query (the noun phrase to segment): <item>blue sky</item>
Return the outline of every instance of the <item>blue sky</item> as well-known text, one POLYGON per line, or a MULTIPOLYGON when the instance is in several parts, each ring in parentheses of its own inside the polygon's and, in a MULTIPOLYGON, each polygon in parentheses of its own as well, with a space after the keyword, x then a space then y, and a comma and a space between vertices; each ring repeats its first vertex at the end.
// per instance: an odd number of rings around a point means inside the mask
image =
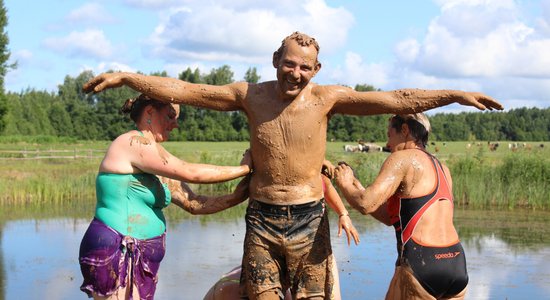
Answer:
MULTIPOLYGON (((55 92, 66 76, 76 76, 86 69, 98 74, 111 69, 147 73, 165 70, 173 78, 188 67, 200 69, 204 74, 227 63, 233 69, 235 80, 242 80, 248 67, 256 67, 263 81, 275 79, 275 70, 271 65, 271 57, 283 38, 294 31, 302 31, 316 38, 321 45, 320 60, 323 66, 314 81, 320 84, 369 84, 384 90, 407 88, 438 89, 454 89, 483 92, 497 99, 508 109, 520 107, 550 107, 550 0, 405 0, 385 1, 363 0, 267 0, 261 1, 239 0, 226 1, 204 0, 101 0, 89 1, 67 0, 34 1, 26 0, 5 0, 9 21, 7 29, 13 61, 18 61, 18 68, 7 74, 5 83, 7 91, 18 92, 30 88, 55 92)), ((455 104, 435 111, 455 112, 472 110, 455 104)))

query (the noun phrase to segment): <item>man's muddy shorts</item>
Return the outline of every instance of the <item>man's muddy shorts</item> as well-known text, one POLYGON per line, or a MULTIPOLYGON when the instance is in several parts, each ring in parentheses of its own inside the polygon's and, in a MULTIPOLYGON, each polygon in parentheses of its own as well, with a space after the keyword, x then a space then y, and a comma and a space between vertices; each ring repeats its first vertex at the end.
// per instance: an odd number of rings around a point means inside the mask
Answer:
POLYGON ((331 266, 332 253, 328 220, 324 200, 316 201, 298 205, 273 205, 260 202, 251 199, 246 213, 246 234, 244 244, 244 252, 242 265, 241 286, 242 295, 251 294, 258 295, 266 291, 277 293, 282 300, 285 291, 290 288, 295 299, 319 296, 330 299, 333 281, 331 266))

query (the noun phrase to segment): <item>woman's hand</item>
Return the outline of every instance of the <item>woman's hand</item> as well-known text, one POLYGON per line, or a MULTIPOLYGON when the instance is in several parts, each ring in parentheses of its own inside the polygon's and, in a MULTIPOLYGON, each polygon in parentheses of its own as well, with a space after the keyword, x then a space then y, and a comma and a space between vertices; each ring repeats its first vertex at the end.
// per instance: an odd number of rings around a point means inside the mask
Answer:
POLYGON ((248 149, 244 152, 243 156, 242 161, 241 159, 240 165, 246 165, 249 167, 250 171, 249 173, 252 173, 253 171, 253 163, 251 154, 250 149, 248 149))
POLYGON ((332 179, 334 178, 334 174, 335 168, 333 164, 329 161, 325 159, 323 162, 321 173, 330 179, 332 179))
POLYGON ((349 215, 349 213, 345 212, 347 213, 344 213, 339 216, 338 227, 338 237, 340 237, 343 229, 346 233, 348 246, 350 246, 351 242, 352 237, 356 245, 358 245, 360 241, 358 232, 357 231, 353 224, 351 219, 349 215))
POLYGON ((353 185, 356 180, 352 168, 348 165, 344 163, 339 163, 338 167, 336 167, 334 172, 336 185, 341 189, 342 187, 347 186, 353 185))
POLYGON ((241 202, 249 198, 249 187, 250 179, 251 175, 246 175, 238 184, 235 189, 233 193, 235 199, 242 199, 241 202))

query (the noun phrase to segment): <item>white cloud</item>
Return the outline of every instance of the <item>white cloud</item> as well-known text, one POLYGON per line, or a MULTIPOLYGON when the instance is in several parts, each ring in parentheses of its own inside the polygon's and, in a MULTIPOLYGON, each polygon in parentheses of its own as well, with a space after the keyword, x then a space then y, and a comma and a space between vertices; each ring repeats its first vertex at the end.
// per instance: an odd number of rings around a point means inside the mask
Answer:
POLYGON ((100 4, 96 3, 86 3, 83 5, 73 10, 66 16, 66 20, 72 23, 87 23, 91 24, 104 23, 115 23, 115 18, 106 10, 100 4))
POLYGON ((191 1, 173 0, 124 0, 123 2, 128 6, 141 8, 160 9, 176 5, 179 3, 183 3, 191 1))
POLYGON ((418 55, 420 50, 420 46, 419 42, 415 39, 406 39, 399 42, 396 46, 394 51, 396 55, 398 60, 404 62, 408 63, 412 63, 418 55))
POLYGON ((17 67, 15 70, 11 70, 9 74, 14 74, 19 73, 20 69, 24 69, 31 68, 36 71, 47 71, 51 70, 54 64, 53 62, 38 55, 38 56, 30 50, 26 49, 19 49, 11 54, 9 64, 17 62, 17 67))
POLYGON ((347 32, 353 23, 353 15, 342 8, 332 8, 327 6, 323 0, 310 0, 301 5, 285 0, 269 8, 265 2, 239 1, 232 3, 230 7, 222 3, 204 3, 175 7, 165 13, 150 39, 153 54, 169 61, 194 60, 201 60, 256 64, 270 62, 272 53, 278 48, 282 39, 294 31, 298 30, 309 34, 317 39, 322 46, 321 51, 330 52, 342 45, 347 38, 347 32))
POLYGON ((380 63, 366 64, 358 53, 346 52, 345 63, 344 67, 338 66, 331 70, 323 70, 330 74, 330 81, 340 84, 344 84, 353 87, 357 84, 368 84, 376 87, 387 86, 389 79, 389 73, 391 70, 387 65, 380 63))
POLYGON ((44 41, 44 46, 56 52, 65 54, 74 57, 89 57, 106 58, 112 55, 114 48, 101 30, 97 30, 90 29, 81 32, 73 31, 64 37, 56 38, 49 38, 44 41))
POLYGON ((112 61, 114 62, 103 62, 99 63, 96 67, 83 67, 80 71, 79 73, 86 70, 91 70, 96 74, 97 74, 109 71, 131 72, 135 72, 139 71, 134 68, 123 63, 112 61))
POLYGON ((541 8, 540 10, 541 14, 540 16, 536 18, 535 23, 538 32, 542 35, 546 36, 550 36, 550 0, 542 0, 541 3, 541 8))
MULTIPOLYGON (((349 56, 344 70, 336 70, 334 76, 348 75, 353 78, 365 78, 370 83, 380 82, 374 86, 387 90, 398 88, 455 89, 471 91, 480 91, 492 96, 504 105, 506 109, 521 107, 550 107, 550 57, 547 53, 550 48, 549 24, 542 17, 536 22, 517 12, 524 10, 520 2, 513 1, 481 0, 458 0, 454 1, 435 1, 441 5, 441 14, 432 20, 423 39, 406 38, 395 45, 395 62, 378 71, 374 78, 369 78, 366 72, 362 75, 356 69, 366 70, 369 66, 364 64, 359 56, 353 59, 349 56), (391 78, 391 80, 380 80, 377 76, 381 78, 391 78)), ((544 0, 542 16, 550 16, 550 0, 544 0)), ((447 110, 462 111, 461 107, 446 107, 447 110)))
POLYGON ((420 46, 418 53, 414 59, 410 56, 398 56, 399 64, 407 64, 421 72, 428 74, 452 78, 477 77, 525 77, 544 78, 550 76, 550 57, 546 53, 550 45, 550 36, 546 37, 528 24, 527 20, 522 20, 516 12, 521 10, 514 1, 468 0, 445 1, 441 9, 443 13, 431 22, 424 40, 419 42, 420 46))
POLYGON ((24 65, 25 65, 30 61, 32 60, 34 55, 33 54, 30 50, 26 49, 21 49, 11 54, 10 59, 10 60, 15 62, 16 61, 19 66, 24 65))

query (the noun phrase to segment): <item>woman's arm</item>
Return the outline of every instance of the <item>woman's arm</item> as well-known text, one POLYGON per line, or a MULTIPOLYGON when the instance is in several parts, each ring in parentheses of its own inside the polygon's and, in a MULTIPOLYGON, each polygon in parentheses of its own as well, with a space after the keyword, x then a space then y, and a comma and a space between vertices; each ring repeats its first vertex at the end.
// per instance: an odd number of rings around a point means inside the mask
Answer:
POLYGON ((248 188, 250 176, 247 176, 241 180, 235 189, 231 194, 216 196, 196 195, 186 183, 165 177, 159 177, 161 181, 167 184, 172 194, 172 203, 180 207, 193 215, 197 215, 212 214, 234 206, 242 202, 248 198, 248 188))
POLYGON ((383 203, 378 209, 370 214, 371 216, 380 222, 388 226, 390 226, 392 225, 389 214, 388 213, 387 206, 387 202, 383 203))
POLYGON ((190 163, 184 161, 174 156, 167 151, 158 143, 145 144, 141 143, 134 143, 130 145, 131 151, 131 162, 133 166, 144 172, 191 183, 215 183, 234 179, 249 174, 252 170, 251 156, 247 150, 239 166, 221 166, 208 164, 190 163))
POLYGON ((372 184, 365 189, 360 184, 354 176, 351 168, 344 164, 340 164, 335 171, 335 179, 338 187, 350 205, 359 211, 363 214, 370 214, 376 211, 386 202, 389 197, 395 193, 403 181, 405 175, 409 165, 407 162, 407 155, 406 151, 399 151, 391 154, 384 162, 378 175, 372 184))
POLYGON ((352 237, 356 245, 358 245, 360 241, 358 232, 357 231, 353 224, 349 214, 336 190, 333 186, 329 178, 323 175, 321 176, 325 186, 324 196, 327 203, 339 216, 338 227, 338 235, 340 238, 343 229, 346 233, 347 237, 348 247, 351 243, 351 239, 352 237))
POLYGON ((116 72, 112 73, 103 73, 93 78, 83 85, 83 91, 87 93, 91 92, 96 93, 100 92, 106 89, 126 86, 150 97, 161 101, 189 105, 217 110, 228 111, 242 109, 241 101, 248 88, 248 83, 244 82, 238 82, 220 86, 203 84, 195 84, 174 78, 157 76, 150 76, 136 73, 122 72, 116 72))

